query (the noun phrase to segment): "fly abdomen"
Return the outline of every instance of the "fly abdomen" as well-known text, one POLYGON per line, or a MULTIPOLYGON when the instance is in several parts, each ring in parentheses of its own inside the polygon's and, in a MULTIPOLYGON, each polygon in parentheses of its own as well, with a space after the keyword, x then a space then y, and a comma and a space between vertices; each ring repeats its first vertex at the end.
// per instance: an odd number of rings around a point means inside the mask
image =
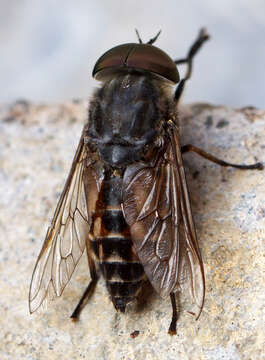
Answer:
POLYGON ((91 249, 94 253, 100 269, 106 281, 107 288, 110 294, 112 302, 117 310, 125 311, 126 304, 134 300, 141 288, 142 282, 145 276, 143 267, 134 251, 129 227, 124 218, 121 206, 121 192, 122 178, 117 176, 106 176, 99 195, 99 199, 96 207, 96 211, 93 217, 90 242, 91 249))
POLYGON ((120 262, 114 261, 110 262, 108 261, 104 261, 99 264, 106 279, 107 280, 121 280, 125 282, 134 282, 142 279, 143 272, 143 268, 141 264, 138 262, 120 262))

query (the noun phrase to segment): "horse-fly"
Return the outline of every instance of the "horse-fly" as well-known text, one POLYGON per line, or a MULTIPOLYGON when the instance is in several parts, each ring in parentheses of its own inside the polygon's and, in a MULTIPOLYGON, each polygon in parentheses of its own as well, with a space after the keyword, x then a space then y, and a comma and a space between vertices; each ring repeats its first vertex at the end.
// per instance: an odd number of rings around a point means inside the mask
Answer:
POLYGON ((72 166, 34 270, 30 287, 29 306, 31 314, 38 308, 50 293, 56 296, 61 295, 85 249, 88 257, 91 281, 71 317, 76 320, 95 287, 99 274, 103 274, 111 300, 116 310, 124 312, 127 304, 137 299, 144 281, 149 281, 158 294, 164 298, 170 296, 173 312, 169 332, 172 336, 176 332, 177 312, 175 294, 189 287, 195 308, 194 312, 197 319, 202 311, 205 294, 205 280, 202 260, 194 226, 182 159, 183 152, 192 151, 222 166, 230 166, 242 169, 262 169, 262 163, 250 165, 236 165, 225 162, 191 145, 180 146, 178 118, 176 109, 186 82, 191 76, 193 58, 201 46, 209 37, 203 28, 185 58, 174 61, 164 52, 153 45, 159 34, 144 45, 137 32, 139 43, 128 43, 113 48, 101 56, 94 67, 93 75, 102 85, 95 93, 90 103, 88 119, 84 127, 72 166), (179 75, 176 64, 187 64, 186 76, 179 82, 179 75), (173 85, 179 83, 173 95, 170 91, 173 85))

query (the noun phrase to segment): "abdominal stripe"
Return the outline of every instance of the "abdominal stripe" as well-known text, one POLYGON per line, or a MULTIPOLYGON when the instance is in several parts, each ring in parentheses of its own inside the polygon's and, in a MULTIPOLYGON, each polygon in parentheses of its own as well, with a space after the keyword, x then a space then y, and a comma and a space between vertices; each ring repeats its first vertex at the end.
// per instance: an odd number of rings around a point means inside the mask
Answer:
POLYGON ((93 251, 97 258, 101 261, 135 261, 135 255, 132 248, 132 242, 130 238, 126 238, 117 236, 113 237, 106 237, 99 238, 98 236, 95 240, 90 240, 91 247, 93 251))

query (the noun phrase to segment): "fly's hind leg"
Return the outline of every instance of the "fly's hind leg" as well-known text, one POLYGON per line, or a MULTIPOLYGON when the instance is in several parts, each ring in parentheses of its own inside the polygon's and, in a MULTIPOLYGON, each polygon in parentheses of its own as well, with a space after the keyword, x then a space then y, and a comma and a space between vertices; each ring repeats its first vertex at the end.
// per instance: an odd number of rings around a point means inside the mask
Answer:
POLYGON ((192 69, 192 64, 193 58, 197 53, 203 44, 203 43, 209 39, 209 36, 205 28, 202 28, 199 33, 198 37, 197 38, 191 47, 188 53, 186 58, 180 59, 174 61, 176 65, 183 64, 187 64, 187 68, 185 76, 180 82, 175 92, 175 96, 174 97, 177 105, 179 101, 184 89, 186 81, 191 77, 192 69))
POLYGON ((91 280, 86 289, 82 297, 78 303, 74 311, 71 316, 72 320, 75 321, 77 320, 82 310, 85 306, 87 303, 89 298, 90 298, 94 291, 98 280, 98 277, 96 269, 95 264, 87 250, 89 268, 90 270, 91 280))
POLYGON ((263 164, 260 162, 258 162, 254 164, 249 165, 241 164, 235 164, 229 163, 217 158, 201 149, 190 144, 181 147, 181 150, 182 154, 188 152, 194 152, 206 159, 217 164, 221 166, 228 167, 232 167, 237 168, 243 170, 263 170, 264 168, 263 164))
POLYGON ((172 308, 172 318, 170 326, 168 332, 171 335, 176 335, 176 326, 178 318, 178 315, 176 302, 175 293, 171 292, 173 293, 170 293, 170 296, 172 308))

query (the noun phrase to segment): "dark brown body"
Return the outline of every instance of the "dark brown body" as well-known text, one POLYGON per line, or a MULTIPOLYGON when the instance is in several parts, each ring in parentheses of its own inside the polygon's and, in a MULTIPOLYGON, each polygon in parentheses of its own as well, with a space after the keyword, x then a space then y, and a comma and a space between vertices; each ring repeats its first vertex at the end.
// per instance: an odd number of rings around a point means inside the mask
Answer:
MULTIPOLYGON (((121 311, 125 311, 126 305, 135 299, 141 289, 143 279, 146 278, 144 269, 134 249, 130 228, 125 219, 122 208, 123 198, 124 175, 131 164, 147 161, 157 150, 157 143, 163 133, 161 120, 168 116, 169 102, 160 86, 160 82, 147 74, 143 75, 132 71, 130 74, 122 74, 104 83, 102 87, 96 92, 90 106, 89 118, 85 133, 87 148, 96 162, 91 166, 95 168, 100 182, 97 200, 91 213, 92 220, 89 238, 89 246, 94 255, 93 259, 105 279, 110 296, 115 308, 121 311)), ((88 182, 86 191, 89 203, 92 183, 88 182)))
POLYGON ((92 217, 92 221, 89 241, 89 245, 93 253, 94 260, 99 266, 100 270, 104 277, 113 303, 116 309, 124 312, 127 304, 135 299, 141 288, 142 282, 145 277, 143 267, 134 251, 129 227, 124 218, 121 206, 122 184, 123 180, 119 173, 109 170, 105 174, 96 204, 96 210, 92 217))

